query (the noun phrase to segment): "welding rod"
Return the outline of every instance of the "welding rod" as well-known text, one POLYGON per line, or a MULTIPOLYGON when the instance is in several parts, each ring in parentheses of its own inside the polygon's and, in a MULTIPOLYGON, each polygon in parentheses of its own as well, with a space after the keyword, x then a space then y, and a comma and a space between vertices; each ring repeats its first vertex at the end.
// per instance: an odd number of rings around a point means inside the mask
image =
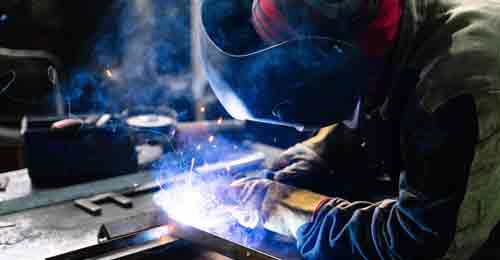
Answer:
MULTIPOLYGON (((256 152, 234 160, 230 160, 207 165, 198 167, 193 170, 203 176, 223 173, 229 175, 238 173, 244 171, 259 168, 264 162, 266 158, 265 154, 261 152, 256 152)), ((169 183, 180 182, 185 181, 188 174, 179 174, 181 175, 162 181, 155 181, 136 186, 123 192, 122 195, 131 195, 139 193, 147 192, 158 189, 163 186, 169 183)))
POLYGON ((254 167, 260 165, 264 162, 266 157, 264 153, 260 152, 257 152, 235 160, 215 163, 213 164, 209 164, 195 168, 194 171, 200 174, 209 174, 224 171, 230 174, 233 174, 247 169, 250 167, 254 167))

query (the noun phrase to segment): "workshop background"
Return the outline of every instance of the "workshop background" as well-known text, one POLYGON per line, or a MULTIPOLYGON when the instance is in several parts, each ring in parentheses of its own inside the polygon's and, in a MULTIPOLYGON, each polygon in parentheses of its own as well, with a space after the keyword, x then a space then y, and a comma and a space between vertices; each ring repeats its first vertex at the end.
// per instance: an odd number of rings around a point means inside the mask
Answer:
POLYGON ((243 177, 264 177, 266 165, 284 149, 313 134, 290 128, 233 120, 225 111, 212 92, 205 78, 199 56, 197 0, 1 0, 0 5, 0 260, 51 259, 229 259, 280 259, 270 255, 282 255, 281 259, 298 259, 294 243, 260 230, 248 229, 240 225, 210 196, 216 188, 243 177), (212 227, 215 233, 205 233, 200 227, 212 227))
MULTIPOLYGON (((25 116, 47 117, 111 113, 116 114, 133 111, 158 111, 164 109, 173 109, 179 122, 198 120, 216 120, 229 117, 212 93, 204 77, 198 57, 197 20, 191 0, 163 1, 146 0, 111 1, 34 1, 30 7, 25 7, 27 1, 13 1, 0 3, 0 49, 0 87, 0 159, 0 172, 26 167, 23 157, 23 141, 18 130, 21 126, 21 119, 25 116), (57 62, 56 81, 53 87, 42 84, 33 84, 33 80, 44 79, 45 75, 32 72, 40 66, 45 66, 43 59, 37 56, 41 52, 51 54, 57 62), (16 82, 11 82, 10 69, 17 66, 26 70, 17 74, 16 82), (32 50, 22 57, 8 50, 32 50), (30 53, 37 54, 30 58, 30 53)), ((311 133, 299 133, 294 129, 247 122, 246 138, 281 147, 287 147, 306 137, 311 133)))

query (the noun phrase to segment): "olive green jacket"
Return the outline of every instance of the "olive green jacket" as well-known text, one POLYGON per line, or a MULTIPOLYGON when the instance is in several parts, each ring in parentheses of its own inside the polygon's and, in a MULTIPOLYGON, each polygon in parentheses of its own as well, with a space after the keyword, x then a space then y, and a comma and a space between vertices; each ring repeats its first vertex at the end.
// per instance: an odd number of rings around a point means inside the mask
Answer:
MULTIPOLYGON (((454 241, 446 257, 450 259, 468 259, 488 237, 494 226, 500 222, 500 149, 500 87, 500 1, 496 0, 473 1, 469 0, 450 0, 428 1, 414 0, 412 6, 414 23, 409 26, 410 48, 402 51, 409 56, 406 62, 412 66, 424 69, 417 90, 423 106, 428 112, 432 112, 452 98, 462 94, 471 94, 475 99, 479 129, 479 139, 477 144, 466 193, 458 216, 457 231, 454 241), (417 39, 415 32, 423 36, 423 40, 417 39), (411 52, 411 44, 415 51, 411 52), (427 23, 428 27, 423 26, 427 23)), ((460 120, 460 115, 455 119, 460 120)))
MULTIPOLYGON (((479 139, 475 147, 475 153, 464 199, 459 210, 455 236, 444 259, 469 259, 488 238, 495 225, 500 222, 500 82, 500 0, 401 0, 404 7, 399 38, 392 57, 391 76, 391 88, 398 88, 401 81, 401 75, 405 69, 410 68, 420 71, 418 83, 415 90, 418 100, 426 112, 432 114, 454 97, 466 94, 472 95, 476 107, 479 132, 479 139)), ((321 130, 319 135, 305 142, 322 156, 329 153, 329 144, 335 136, 335 126, 321 130)), ((456 120, 460 120, 460 115, 456 114, 456 120)))

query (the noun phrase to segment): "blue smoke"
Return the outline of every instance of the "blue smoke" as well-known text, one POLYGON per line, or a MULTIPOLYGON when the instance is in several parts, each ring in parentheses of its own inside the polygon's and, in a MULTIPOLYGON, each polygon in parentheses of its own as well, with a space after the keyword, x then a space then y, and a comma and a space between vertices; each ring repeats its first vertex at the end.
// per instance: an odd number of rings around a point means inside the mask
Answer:
POLYGON ((99 28, 90 42, 88 50, 82 50, 83 56, 78 67, 71 70, 67 79, 63 84, 66 103, 71 103, 71 112, 119 112, 125 109, 140 106, 149 106, 153 107, 170 103, 174 104, 178 100, 190 100, 191 60, 191 49, 190 0, 115 0, 111 6, 106 17, 102 18, 99 28))

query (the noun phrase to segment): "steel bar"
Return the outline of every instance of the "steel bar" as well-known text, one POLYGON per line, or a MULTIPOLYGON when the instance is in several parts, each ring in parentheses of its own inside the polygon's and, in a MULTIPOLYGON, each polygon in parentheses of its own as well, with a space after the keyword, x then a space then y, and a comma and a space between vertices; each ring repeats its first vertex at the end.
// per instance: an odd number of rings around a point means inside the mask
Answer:
POLYGON ((165 247, 177 247, 180 245, 184 245, 187 243, 171 237, 165 237, 161 239, 149 234, 155 230, 148 231, 132 234, 121 238, 108 241, 104 243, 94 245, 77 250, 48 258, 45 260, 70 260, 93 259, 101 259, 105 258, 112 259, 123 259, 131 254, 136 255, 146 250, 150 250, 154 248, 165 247))
POLYGON ((98 241, 102 243, 103 242, 120 238, 125 237, 131 234, 142 232, 148 230, 162 226, 166 225, 170 222, 167 215, 162 209, 158 209, 150 212, 145 212, 138 215, 125 218, 112 222, 104 224, 100 227, 98 235, 98 241))

